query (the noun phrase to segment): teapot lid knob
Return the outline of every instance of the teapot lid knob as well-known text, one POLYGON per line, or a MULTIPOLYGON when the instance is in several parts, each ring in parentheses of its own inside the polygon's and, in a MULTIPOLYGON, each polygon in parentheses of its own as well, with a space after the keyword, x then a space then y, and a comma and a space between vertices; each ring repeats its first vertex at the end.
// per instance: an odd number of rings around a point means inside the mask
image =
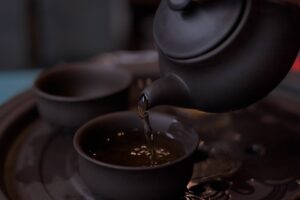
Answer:
POLYGON ((190 5, 190 4, 192 0, 168 0, 169 7, 174 10, 183 10, 190 5))
POLYGON ((173 10, 178 11, 184 10, 185 9, 193 2, 198 3, 198 4, 203 2, 207 0, 168 0, 169 7, 173 10))

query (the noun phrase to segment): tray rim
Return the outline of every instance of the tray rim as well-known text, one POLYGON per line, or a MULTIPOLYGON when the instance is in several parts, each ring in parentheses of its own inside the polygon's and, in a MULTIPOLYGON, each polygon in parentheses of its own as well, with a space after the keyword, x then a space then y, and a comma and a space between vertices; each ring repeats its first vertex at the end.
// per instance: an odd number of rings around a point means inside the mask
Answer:
POLYGON ((18 132, 27 126, 25 123, 29 121, 20 122, 20 117, 22 119, 27 118, 27 120, 31 121, 32 117, 37 116, 37 112, 35 102, 35 98, 34 94, 31 89, 29 89, 12 98, 12 99, 0 106, 0 143, 5 145, 4 146, 0 145, 0 150, 2 155, 0 155, 0 173, 2 176, 0 182, 0 199, 7 200, 9 199, 8 195, 5 188, 5 181, 4 183, 5 176, 3 176, 7 158, 12 146, 15 144, 15 140, 18 136, 18 132), (9 135, 4 135, 8 132, 12 133, 9 135), (8 147, 7 149, 4 147, 8 147))

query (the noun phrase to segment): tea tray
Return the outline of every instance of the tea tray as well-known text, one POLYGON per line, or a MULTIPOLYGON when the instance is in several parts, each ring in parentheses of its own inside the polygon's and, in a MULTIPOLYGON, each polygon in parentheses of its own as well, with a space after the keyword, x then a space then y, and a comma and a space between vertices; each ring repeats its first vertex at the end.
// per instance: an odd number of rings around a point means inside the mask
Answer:
MULTIPOLYGON (((236 200, 300 200, 300 93, 284 90, 276 92, 252 107, 239 111, 223 114, 208 114, 197 111, 170 107, 164 107, 159 110, 174 115, 188 126, 192 127, 199 133, 201 140, 193 177, 187 188, 186 196, 180 199, 223 200, 231 199, 236 200)), ((94 200, 93 196, 81 178, 78 169, 77 162, 78 156, 72 146, 72 134, 49 126, 41 119, 37 111, 33 90, 29 90, 11 100, 0 108, 0 200, 94 200)))

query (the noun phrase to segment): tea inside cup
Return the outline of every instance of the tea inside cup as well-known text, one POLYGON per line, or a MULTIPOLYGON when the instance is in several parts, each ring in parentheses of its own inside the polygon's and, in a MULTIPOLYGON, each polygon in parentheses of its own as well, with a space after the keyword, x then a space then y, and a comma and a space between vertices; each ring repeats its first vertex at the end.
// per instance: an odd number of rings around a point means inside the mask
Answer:
POLYGON ((79 155, 79 168, 81 176, 94 194, 110 199, 123 199, 121 200, 137 199, 150 200, 176 198, 185 193, 186 186, 192 175, 194 157, 193 156, 198 144, 198 137, 197 133, 186 129, 176 120, 172 117, 167 115, 155 113, 150 113, 150 121, 155 132, 154 137, 154 165, 151 161, 149 155, 151 152, 144 135, 142 124, 136 113, 131 111, 109 114, 95 119, 87 123, 76 132, 74 139, 74 146, 79 155))

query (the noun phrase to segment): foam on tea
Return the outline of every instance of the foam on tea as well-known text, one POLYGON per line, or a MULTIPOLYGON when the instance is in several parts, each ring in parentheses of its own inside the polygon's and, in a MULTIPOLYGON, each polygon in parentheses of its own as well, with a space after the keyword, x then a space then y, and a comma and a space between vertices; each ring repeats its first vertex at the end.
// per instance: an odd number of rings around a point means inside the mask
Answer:
POLYGON ((146 166, 155 166, 165 164, 173 161, 184 156, 185 154, 185 150, 181 143, 170 137, 165 133, 156 132, 154 142, 155 144, 153 149, 149 148, 147 140, 144 135, 143 131, 136 129, 129 133, 123 132, 119 132, 106 138, 102 141, 90 147, 86 147, 86 151, 89 156, 97 160, 108 163, 117 165, 126 166, 133 166, 137 167, 146 166), (156 151, 153 157, 152 151, 156 151))

